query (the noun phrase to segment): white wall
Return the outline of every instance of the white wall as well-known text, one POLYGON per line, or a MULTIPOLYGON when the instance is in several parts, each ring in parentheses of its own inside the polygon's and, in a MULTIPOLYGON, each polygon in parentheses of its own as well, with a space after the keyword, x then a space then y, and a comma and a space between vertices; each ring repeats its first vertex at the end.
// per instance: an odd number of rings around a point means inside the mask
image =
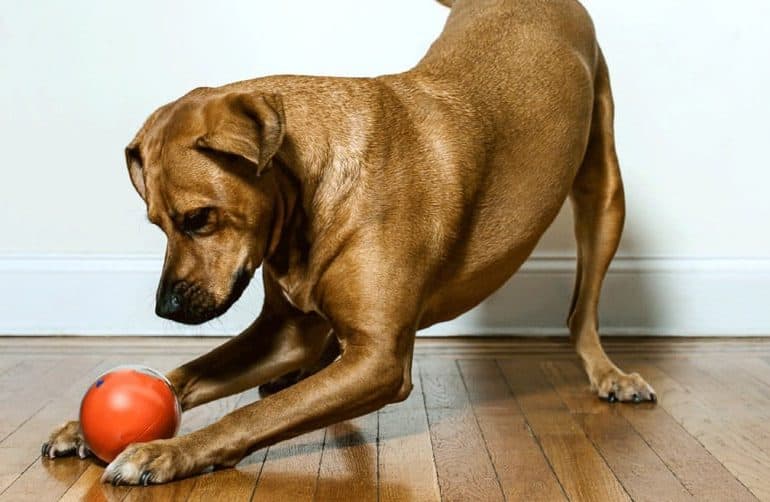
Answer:
MULTIPOLYGON (((162 234, 144 220, 142 203, 128 182, 122 150, 146 116, 156 107, 199 85, 213 85, 273 73, 372 75, 403 70, 418 60, 442 27, 447 11, 432 0, 353 1, 274 1, 180 2, 0 1, 0 143, 3 161, 0 195, 0 333, 231 333, 247 323, 259 300, 258 286, 224 319, 190 331, 153 318, 152 300, 164 244, 162 234)), ((592 0, 584 2, 592 13, 611 69, 617 105, 617 135, 627 194, 628 218, 618 266, 613 269, 602 313, 606 333, 770 334, 770 317, 765 300, 770 287, 770 204, 764 190, 770 181, 767 157, 770 74, 767 55, 770 50, 770 3, 760 0, 730 2, 650 0, 644 3, 592 0)), ((573 245, 568 210, 556 222, 519 278, 470 315, 433 332, 560 332, 571 286, 573 245)))

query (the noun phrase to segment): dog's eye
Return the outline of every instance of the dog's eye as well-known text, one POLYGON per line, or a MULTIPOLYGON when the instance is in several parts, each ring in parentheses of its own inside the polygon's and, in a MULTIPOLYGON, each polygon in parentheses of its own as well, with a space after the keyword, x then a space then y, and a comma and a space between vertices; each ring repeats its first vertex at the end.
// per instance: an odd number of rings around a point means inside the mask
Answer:
POLYGON ((215 214, 212 208, 206 207, 190 211, 185 214, 181 226, 184 233, 206 234, 213 230, 215 222, 215 214))

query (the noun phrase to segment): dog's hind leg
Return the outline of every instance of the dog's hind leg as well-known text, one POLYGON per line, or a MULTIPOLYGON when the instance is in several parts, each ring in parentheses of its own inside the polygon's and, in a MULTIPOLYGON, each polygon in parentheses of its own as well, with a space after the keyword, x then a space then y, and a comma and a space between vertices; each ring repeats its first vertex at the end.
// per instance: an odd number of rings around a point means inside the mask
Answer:
POLYGON ((636 373, 627 374, 620 370, 608 357, 602 347, 598 332, 598 305, 602 284, 609 265, 617 249, 622 232, 625 214, 624 192, 614 144, 613 119, 614 109, 607 68, 601 56, 595 84, 595 101, 589 143, 583 163, 575 179, 570 196, 573 206, 578 253, 578 265, 576 283, 568 323, 576 349, 583 362, 593 389, 603 398, 613 401, 617 400, 636 402, 656 399, 653 389, 636 373))
POLYGON ((261 386, 287 375, 298 375, 307 368, 313 367, 323 355, 324 349, 334 336, 325 320, 312 315, 273 319, 263 313, 254 323, 242 333, 209 352, 171 371, 166 375, 176 389, 183 411, 257 386, 261 386))
POLYGON ((341 352, 339 341, 332 331, 328 336, 324 347, 318 360, 306 367, 288 373, 259 386, 259 394, 263 398, 289 387, 326 367, 337 359, 341 352))
POLYGON ((328 322, 315 313, 302 313, 286 302, 277 285, 273 283, 268 275, 264 273, 265 301, 262 312, 256 321, 243 332, 215 349, 171 371, 167 375, 175 389, 184 410, 258 386, 272 382, 283 376, 313 368, 323 361, 330 349, 338 346, 328 322))

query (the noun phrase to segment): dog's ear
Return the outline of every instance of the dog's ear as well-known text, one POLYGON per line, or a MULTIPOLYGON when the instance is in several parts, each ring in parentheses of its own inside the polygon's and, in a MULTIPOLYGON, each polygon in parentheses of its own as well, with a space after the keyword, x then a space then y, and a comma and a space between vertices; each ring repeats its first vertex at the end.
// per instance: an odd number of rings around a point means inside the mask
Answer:
POLYGON ((125 148, 125 157, 131 181, 133 185, 143 200, 146 200, 146 193, 143 170, 143 162, 140 151, 138 141, 136 138, 132 143, 125 148))
POLYGON ((159 108, 152 113, 144 123, 131 142, 124 150, 127 165, 131 181, 133 185, 143 200, 147 200, 146 196, 145 177, 144 175, 146 159, 142 157, 141 146, 151 127, 155 124, 158 119, 172 104, 168 104, 159 108))
POLYGON ((257 175, 262 173, 282 144, 285 134, 285 118, 282 98, 276 94, 248 93, 231 93, 208 104, 204 112, 207 132, 196 140, 196 146, 201 149, 212 150, 240 157, 255 165, 257 175))

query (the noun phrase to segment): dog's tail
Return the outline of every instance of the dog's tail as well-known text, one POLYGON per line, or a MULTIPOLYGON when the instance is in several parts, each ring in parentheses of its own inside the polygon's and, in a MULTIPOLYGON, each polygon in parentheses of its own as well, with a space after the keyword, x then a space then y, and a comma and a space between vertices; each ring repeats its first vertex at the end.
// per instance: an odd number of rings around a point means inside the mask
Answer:
POLYGON ((454 0, 437 0, 438 2, 447 7, 451 8, 454 2, 454 0))

